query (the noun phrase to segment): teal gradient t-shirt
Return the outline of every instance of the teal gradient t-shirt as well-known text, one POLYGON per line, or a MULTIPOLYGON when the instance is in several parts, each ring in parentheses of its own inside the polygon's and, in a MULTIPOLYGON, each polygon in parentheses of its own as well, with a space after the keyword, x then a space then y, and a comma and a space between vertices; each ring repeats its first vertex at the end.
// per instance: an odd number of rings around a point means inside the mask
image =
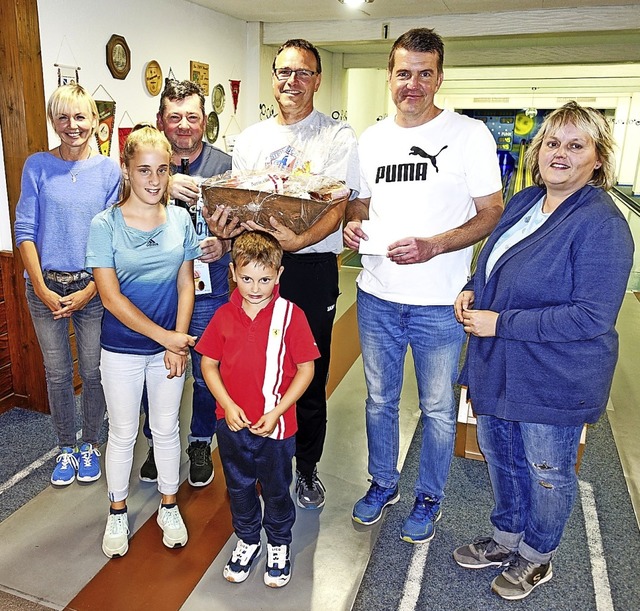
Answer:
MULTIPOLYGON (((175 330, 178 301, 177 281, 178 271, 183 262, 197 258, 201 254, 194 228, 187 210, 173 206, 166 206, 166 222, 150 231, 143 231, 126 225, 120 206, 113 206, 93 217, 91 224, 87 249, 86 263, 87 269, 102 268, 115 268, 121 292, 125 296, 150 319, 165 329, 175 330)), ((101 345, 105 350, 129 354, 152 355, 163 351, 164 347, 153 340, 126 327, 115 316, 105 309, 102 326, 101 345)))

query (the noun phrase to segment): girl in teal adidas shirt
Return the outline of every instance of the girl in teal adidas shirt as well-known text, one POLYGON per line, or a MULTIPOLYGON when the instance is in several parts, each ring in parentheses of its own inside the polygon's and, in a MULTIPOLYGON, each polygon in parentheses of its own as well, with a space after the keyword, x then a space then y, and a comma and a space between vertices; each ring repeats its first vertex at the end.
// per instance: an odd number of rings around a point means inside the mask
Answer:
POLYGON ((143 389, 146 383, 150 407, 150 418, 158 475, 158 489, 162 496, 157 521, 163 532, 163 542, 168 548, 186 545, 188 534, 176 503, 179 480, 180 446, 178 416, 189 346, 193 345, 196 338, 187 334, 194 301, 193 260, 200 255, 197 238, 188 213, 179 207, 166 205, 170 167, 171 147, 163 134, 150 127, 144 127, 130 134, 123 149, 123 196, 120 202, 96 216, 91 223, 86 263, 91 268, 105 308, 101 339, 101 369, 110 426, 106 455, 106 474, 111 507, 101 549, 109 558, 127 553, 129 532, 126 506, 135 440, 138 432, 140 403, 143 389))

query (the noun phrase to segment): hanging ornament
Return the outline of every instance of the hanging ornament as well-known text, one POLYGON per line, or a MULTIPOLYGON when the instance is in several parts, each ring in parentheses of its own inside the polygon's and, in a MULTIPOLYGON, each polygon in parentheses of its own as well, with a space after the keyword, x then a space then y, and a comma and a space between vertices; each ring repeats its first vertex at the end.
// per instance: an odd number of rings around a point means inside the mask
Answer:
POLYGON ((177 80, 173 71, 171 67, 169 67, 169 70, 167 76, 164 81, 165 87, 171 82, 177 80))
POLYGON ((58 86, 73 84, 79 84, 79 72, 80 68, 66 37, 63 35, 54 66, 57 70, 57 78, 58 86), (65 59, 72 60, 71 63, 69 61, 65 62, 60 61, 63 53, 63 48, 66 44, 66 50, 64 53, 65 59))
POLYGON ((133 129, 133 122, 128 112, 125 111, 123 116, 118 125, 118 140, 120 156, 120 160, 122 163, 122 155, 125 143, 127 138, 133 129), (123 126, 123 124, 126 121, 131 125, 127 126, 123 126))
POLYGON ((232 96, 232 98, 234 109, 234 115, 237 111, 238 101, 240 85, 241 81, 239 80, 233 80, 229 79, 232 96))
POLYGON ((116 103, 101 84, 94 92, 92 96, 95 100, 98 111, 98 117, 99 123, 96 132, 96 138, 99 152, 105 156, 110 156, 112 138, 113 134, 116 108, 116 103), (100 100, 96 99, 96 92, 101 88, 110 99, 108 100, 100 100))
POLYGON ((58 82, 58 86, 66 85, 71 84, 79 84, 79 70, 82 69, 78 66, 74 66, 59 64, 53 64, 57 69, 58 82))

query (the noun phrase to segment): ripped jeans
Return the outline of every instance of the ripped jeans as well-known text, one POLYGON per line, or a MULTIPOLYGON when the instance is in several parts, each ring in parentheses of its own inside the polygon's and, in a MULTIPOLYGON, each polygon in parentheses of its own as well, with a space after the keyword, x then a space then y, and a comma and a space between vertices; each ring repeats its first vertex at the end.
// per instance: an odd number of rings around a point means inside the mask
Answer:
POLYGON ((495 503, 491 516, 491 521, 494 527, 493 537, 496 542, 518 552, 524 559, 545 565, 551 558, 560 541, 575 500, 577 489, 577 479, 575 467, 582 426, 561 426, 510 421, 492 416, 478 415, 477 420, 478 442, 487 462, 495 503))

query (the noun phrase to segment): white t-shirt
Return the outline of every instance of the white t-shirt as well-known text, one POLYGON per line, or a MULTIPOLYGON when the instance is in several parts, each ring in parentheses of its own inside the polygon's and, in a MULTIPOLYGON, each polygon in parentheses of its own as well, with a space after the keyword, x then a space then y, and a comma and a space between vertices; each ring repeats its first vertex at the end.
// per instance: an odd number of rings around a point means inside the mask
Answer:
MULTIPOLYGON (((335 120, 313 109, 311 114, 293 125, 279 125, 275 117, 255 124, 244 130, 236 139, 233 151, 232 162, 234 172, 257 170, 272 167, 291 171, 297 169, 316 174, 324 175, 343 181, 356 195, 359 191, 359 173, 356 135, 349 125, 335 120)), ((332 252, 338 254, 342 251, 342 230, 340 229, 319 242, 297 251, 298 254, 332 252)))
POLYGON ((541 197, 520 220, 502 234, 495 244, 487 260, 485 268, 485 281, 488 279, 493 269, 498 261, 507 251, 533 233, 549 219, 551 212, 545 214, 542 210, 544 202, 544 197, 541 197))
MULTIPOLYGON (((495 141, 487 128, 482 122, 444 109, 437 117, 418 127, 404 128, 397 125, 392 116, 368 128, 361 136, 359 146, 361 169, 360 198, 371 198, 369 212, 370 221, 400 227, 404 237, 429 237, 462 225, 476 214, 473 198, 486 196, 501 190, 502 186, 495 141)), ((451 305, 468 279, 473 247, 443 254, 421 264, 399 265, 384 256, 363 255, 363 270, 356 281, 361 289, 381 299, 410 305, 451 305)))

